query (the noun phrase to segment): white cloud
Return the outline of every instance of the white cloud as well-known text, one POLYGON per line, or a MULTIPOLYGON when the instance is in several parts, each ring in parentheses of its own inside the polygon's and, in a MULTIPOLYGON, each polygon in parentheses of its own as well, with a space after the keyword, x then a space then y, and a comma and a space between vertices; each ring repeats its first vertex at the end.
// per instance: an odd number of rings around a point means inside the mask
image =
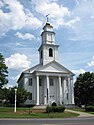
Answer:
POLYGON ((72 70, 72 71, 77 77, 80 73, 81 74, 85 73, 85 70, 84 69, 80 69, 78 70, 72 70))
POLYGON ((25 33, 25 34, 18 32, 14 35, 17 36, 19 38, 23 39, 24 40, 28 40, 26 39, 30 40, 34 40, 35 38, 35 36, 29 33, 25 33))
POLYGON ((26 46, 21 43, 18 42, 17 41, 16 46, 20 46, 23 47, 26 46))
POLYGON ((42 22, 35 17, 34 16, 29 10, 24 8, 24 7, 19 1, 15 0, 3 0, 3 4, 1 1, 2 6, 6 8, 7 11, 5 13, 0 7, 0 30, 1 28, 0 32, 0 36, 5 34, 7 32, 12 29, 15 30, 21 29, 24 28, 30 28, 32 29, 37 28, 41 26, 42 22))
POLYGON ((65 23, 65 26, 74 27, 74 25, 72 25, 79 21, 81 20, 79 19, 81 18, 77 17, 74 19, 70 20, 70 21, 65 23))
POLYGON ((79 5, 79 1, 77 0, 75 0, 77 5, 79 5))
POLYGON ((31 63, 27 57, 26 55, 22 54, 22 55, 18 53, 17 53, 13 55, 12 55, 8 58, 5 59, 5 62, 9 69, 15 69, 28 68, 29 67, 31 63))
POLYGON ((88 64, 89 67, 94 67, 94 55, 92 58, 92 61, 89 63, 88 64))
POLYGON ((11 80, 18 81, 16 80, 20 77, 20 73, 19 75, 11 77, 10 78, 11 80))
POLYGON ((0 9, 4 4, 1 0, 0 3, 0 9))
POLYGON ((75 37, 79 40, 93 40, 94 38, 94 34, 93 36, 94 32, 94 21, 93 19, 94 15, 93 17, 94 13, 94 0, 77 0, 79 1, 79 5, 75 7, 76 8, 72 10, 72 16, 74 17, 78 16, 80 19, 80 21, 79 22, 74 24, 74 28, 75 26, 73 33, 73 37, 75 37))
POLYGON ((94 19, 94 16, 92 14, 91 19, 94 19))
POLYGON ((62 6, 64 5, 59 5, 56 1, 46 0, 45 1, 41 0, 40 1, 38 0, 32 0, 33 5, 34 3, 35 9, 36 11, 41 14, 45 16, 48 14, 50 14, 50 20, 55 28, 59 28, 58 27, 63 25, 68 26, 70 26, 78 21, 78 18, 75 19, 77 20, 73 19, 70 21, 65 22, 64 17, 70 17, 71 13, 68 9, 69 8, 62 6))

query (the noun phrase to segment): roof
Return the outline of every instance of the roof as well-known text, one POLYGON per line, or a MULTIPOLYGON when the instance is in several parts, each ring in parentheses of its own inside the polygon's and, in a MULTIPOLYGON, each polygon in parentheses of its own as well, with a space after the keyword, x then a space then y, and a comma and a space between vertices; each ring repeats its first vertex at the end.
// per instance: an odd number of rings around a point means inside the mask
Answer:
POLYGON ((47 72, 52 73, 57 73, 70 74, 72 76, 74 76, 74 73, 73 73, 69 70, 59 63, 55 61, 53 61, 45 65, 39 64, 26 70, 23 72, 22 73, 18 80, 19 81, 22 75, 26 73, 30 73, 39 72, 44 72, 47 73, 45 72, 49 73, 47 72))
POLYGON ((36 70, 36 71, 47 72, 61 73, 63 73, 67 74, 65 73, 69 74, 74 75, 72 72, 59 63, 55 61, 53 61, 43 66, 38 67, 36 70))

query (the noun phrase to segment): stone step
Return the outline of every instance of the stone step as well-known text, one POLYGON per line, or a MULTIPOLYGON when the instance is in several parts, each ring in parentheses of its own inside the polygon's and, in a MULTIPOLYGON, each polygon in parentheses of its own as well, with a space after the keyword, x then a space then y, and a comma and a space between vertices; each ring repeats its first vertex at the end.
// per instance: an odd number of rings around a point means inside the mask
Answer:
POLYGON ((47 106, 45 105, 38 105, 37 107, 37 105, 32 108, 34 109, 46 109, 47 106))
POLYGON ((74 105, 76 104, 65 104, 67 105, 63 105, 67 108, 76 108, 78 107, 74 105))

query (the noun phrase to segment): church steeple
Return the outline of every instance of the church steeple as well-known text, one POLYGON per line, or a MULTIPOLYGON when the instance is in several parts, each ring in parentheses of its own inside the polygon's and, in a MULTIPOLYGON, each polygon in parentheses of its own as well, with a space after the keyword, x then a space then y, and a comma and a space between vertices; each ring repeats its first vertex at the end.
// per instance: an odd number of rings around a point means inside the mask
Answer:
POLYGON ((42 41, 41 45, 39 49, 39 53, 40 57, 39 55, 40 60, 39 58, 41 64, 45 65, 46 64, 54 60, 57 61, 58 59, 58 49, 59 45, 56 45, 55 42, 55 32, 53 30, 53 26, 51 26, 49 22, 48 23, 48 19, 45 25, 44 24, 42 35, 41 33, 42 41))
POLYGON ((51 26, 49 22, 46 22, 45 26, 43 27, 43 31, 41 35, 42 37, 42 44, 55 44, 55 32, 53 30, 53 26, 51 26))

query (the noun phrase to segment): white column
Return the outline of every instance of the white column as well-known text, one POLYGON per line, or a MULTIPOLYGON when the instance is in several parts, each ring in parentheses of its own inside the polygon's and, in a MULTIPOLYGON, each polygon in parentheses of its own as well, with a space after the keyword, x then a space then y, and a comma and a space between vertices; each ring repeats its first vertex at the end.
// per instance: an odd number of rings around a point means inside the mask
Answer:
POLYGON ((68 104, 71 104, 71 80, 69 76, 68 79, 68 104))
POLYGON ((49 76, 45 77, 47 78, 47 104, 50 105, 50 95, 49 82, 49 76))
POLYGON ((67 104, 67 87, 66 86, 67 82, 67 78, 65 76, 63 83, 63 103, 66 104, 67 104))
POLYGON ((39 76, 37 74, 37 87, 36 85, 37 89, 37 96, 36 105, 39 105, 39 76))
POLYGON ((59 93, 60 103, 62 106, 62 90, 61 81, 61 77, 59 75, 59 93))
POLYGON ((72 104, 76 104, 74 102, 74 87, 73 82, 73 78, 71 78, 71 97, 72 101, 71 99, 72 104))
POLYGON ((48 104, 47 103, 47 86, 46 82, 46 78, 45 76, 44 87, 44 105, 48 104))

